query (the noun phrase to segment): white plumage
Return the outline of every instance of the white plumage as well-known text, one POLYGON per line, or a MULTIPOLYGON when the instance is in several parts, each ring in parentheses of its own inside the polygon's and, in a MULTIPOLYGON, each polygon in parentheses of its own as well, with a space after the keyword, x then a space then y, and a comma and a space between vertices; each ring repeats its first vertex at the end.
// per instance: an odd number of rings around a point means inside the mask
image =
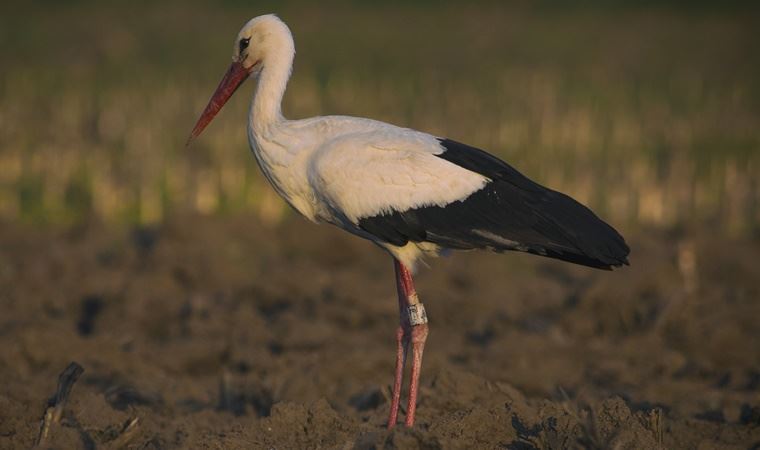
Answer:
MULTIPOLYGON (((489 179, 437 157, 444 151, 437 138, 429 134, 368 119, 340 116, 330 116, 290 121, 282 116, 280 106, 295 55, 292 37, 286 25, 274 15, 253 18, 241 31, 238 37, 251 39, 249 61, 266 61, 267 65, 253 70, 259 79, 249 115, 248 134, 252 150, 264 174, 276 190, 293 208, 312 221, 330 223, 375 242, 413 268, 423 252, 435 252, 438 246, 427 244, 399 247, 378 240, 356 227, 360 218, 425 206, 442 206, 465 198, 485 185, 489 179)), ((241 57, 237 47, 233 59, 241 57)))
POLYGON ((452 202, 463 199, 484 186, 487 181, 482 175, 469 171, 447 161, 433 156, 444 152, 438 140, 429 135, 405 129, 374 123, 374 130, 363 132, 350 132, 325 140, 309 157, 308 175, 311 186, 324 207, 334 208, 354 223, 363 218, 427 206, 444 206, 452 202))
MULTIPOLYGON (((486 185, 487 178, 434 156, 444 152, 438 140, 431 135, 370 120, 346 117, 324 117, 302 121, 282 121, 268 128, 266 136, 257 133, 254 127, 249 127, 253 151, 264 173, 278 192, 297 210, 306 217, 316 222, 328 222, 376 242, 396 255, 402 255, 391 245, 378 241, 357 228, 358 221, 362 218, 425 206, 442 206, 464 198, 486 185), (297 134, 298 139, 290 139, 297 134)), ((413 267, 419 254, 410 251, 412 247, 403 252, 403 261, 413 267)))

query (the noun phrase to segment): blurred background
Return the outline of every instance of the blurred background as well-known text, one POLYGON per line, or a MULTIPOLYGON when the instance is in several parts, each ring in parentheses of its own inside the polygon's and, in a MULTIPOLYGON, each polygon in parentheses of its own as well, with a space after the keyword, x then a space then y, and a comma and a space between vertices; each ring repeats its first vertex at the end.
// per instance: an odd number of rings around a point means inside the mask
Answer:
POLYGON ((655 2, 634 8, 621 2, 584 2, 583 7, 566 2, 525 2, 506 6, 499 2, 378 2, 338 3, 230 1, 213 3, 171 2, 29 2, 3 5, 0 28, 0 218, 58 225, 98 216, 108 222, 155 223, 177 211, 215 215, 251 211, 273 224, 292 214, 265 183, 247 148, 245 126, 252 85, 246 85, 198 142, 189 149, 184 146, 186 136, 229 62, 234 35, 248 17, 275 10, 293 29, 298 53, 294 72, 283 109, 289 119, 331 114, 366 116, 456 139, 494 152, 542 183, 573 195, 619 226, 689 227, 700 223, 733 236, 757 232, 760 215, 760 44, 757 14, 747 14, 741 4, 655 2))
POLYGON ((0 381, 0 448, 31 448, 60 372, 73 360, 84 368, 61 423, 52 425, 46 442, 59 448, 507 448, 521 450, 541 448, 760 448, 760 106, 760 10, 754 2, 604 1, 283 1, 49 1, 0 3, 0 381), (398 315, 390 259, 373 246, 331 227, 311 225, 290 210, 265 181, 248 149, 245 126, 253 83, 245 83, 199 139, 186 149, 189 132, 229 64, 235 35, 250 17, 275 11, 293 30, 297 51, 294 73, 283 103, 287 118, 340 114, 370 117, 465 142, 499 155, 531 178, 583 201, 623 233, 632 249, 631 266, 607 273, 524 254, 461 253, 432 261, 415 278, 432 324, 422 372, 417 427, 385 432, 398 315))

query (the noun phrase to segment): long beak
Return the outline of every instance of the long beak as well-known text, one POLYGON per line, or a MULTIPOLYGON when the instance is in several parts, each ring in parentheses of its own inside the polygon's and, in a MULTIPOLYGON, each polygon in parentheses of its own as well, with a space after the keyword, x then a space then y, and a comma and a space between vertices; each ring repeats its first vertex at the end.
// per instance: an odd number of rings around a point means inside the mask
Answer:
POLYGON ((225 74, 194 127, 187 141, 186 146, 189 146, 193 139, 199 136, 238 88, 248 77, 249 73, 240 62, 233 62, 225 74))

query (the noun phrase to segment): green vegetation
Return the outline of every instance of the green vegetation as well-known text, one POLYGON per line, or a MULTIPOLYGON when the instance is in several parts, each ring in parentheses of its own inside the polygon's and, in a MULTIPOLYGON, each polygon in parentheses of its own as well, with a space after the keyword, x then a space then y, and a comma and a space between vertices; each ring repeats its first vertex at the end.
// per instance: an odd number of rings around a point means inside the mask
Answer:
POLYGON ((330 113, 366 116, 451 137, 495 152, 529 175, 592 205, 616 224, 672 227, 705 221, 730 234, 756 232, 760 222, 760 44, 758 15, 735 2, 728 10, 629 9, 593 6, 553 9, 549 5, 504 7, 494 3, 395 2, 382 6, 369 2, 331 7, 320 4, 290 2, 281 7, 237 1, 211 5, 198 3, 84 2, 4 6, 0 20, 0 218, 48 223, 68 223, 93 215, 112 221, 152 222, 179 210, 223 214, 252 209, 273 222, 287 212, 261 177, 246 144, 245 121, 251 86, 244 86, 200 140, 188 149, 183 145, 191 127, 228 63, 235 31, 251 16, 274 11, 286 20, 295 34, 298 54, 284 109, 290 119, 330 113))

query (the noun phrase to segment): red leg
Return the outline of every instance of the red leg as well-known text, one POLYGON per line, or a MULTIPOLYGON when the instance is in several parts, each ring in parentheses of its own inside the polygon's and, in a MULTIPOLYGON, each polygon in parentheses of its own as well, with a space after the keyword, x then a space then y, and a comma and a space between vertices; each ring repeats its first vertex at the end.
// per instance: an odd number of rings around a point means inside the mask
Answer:
POLYGON ((399 326, 396 336, 397 340, 397 350, 395 374, 390 412, 388 422, 388 428, 392 428, 397 422, 398 411, 400 402, 401 390, 403 378, 403 374, 408 346, 409 341, 403 326, 399 326))
POLYGON ((414 287, 411 273, 403 264, 394 259, 397 287, 399 302, 400 326, 397 332, 397 354, 395 376, 390 413, 389 415, 388 428, 395 426, 397 420, 403 374, 408 346, 411 340, 412 348, 412 365, 407 414, 405 422, 407 426, 413 426, 417 399, 422 358, 424 347, 428 332, 427 319, 423 305, 420 303, 414 287))
POLYGON ((413 426, 415 417, 419 383, 419 379, 421 368, 423 352, 425 343, 428 333, 428 326, 426 323, 417 325, 412 328, 412 335, 411 339, 412 347, 412 365, 411 370, 409 395, 405 425, 409 427, 413 426))

